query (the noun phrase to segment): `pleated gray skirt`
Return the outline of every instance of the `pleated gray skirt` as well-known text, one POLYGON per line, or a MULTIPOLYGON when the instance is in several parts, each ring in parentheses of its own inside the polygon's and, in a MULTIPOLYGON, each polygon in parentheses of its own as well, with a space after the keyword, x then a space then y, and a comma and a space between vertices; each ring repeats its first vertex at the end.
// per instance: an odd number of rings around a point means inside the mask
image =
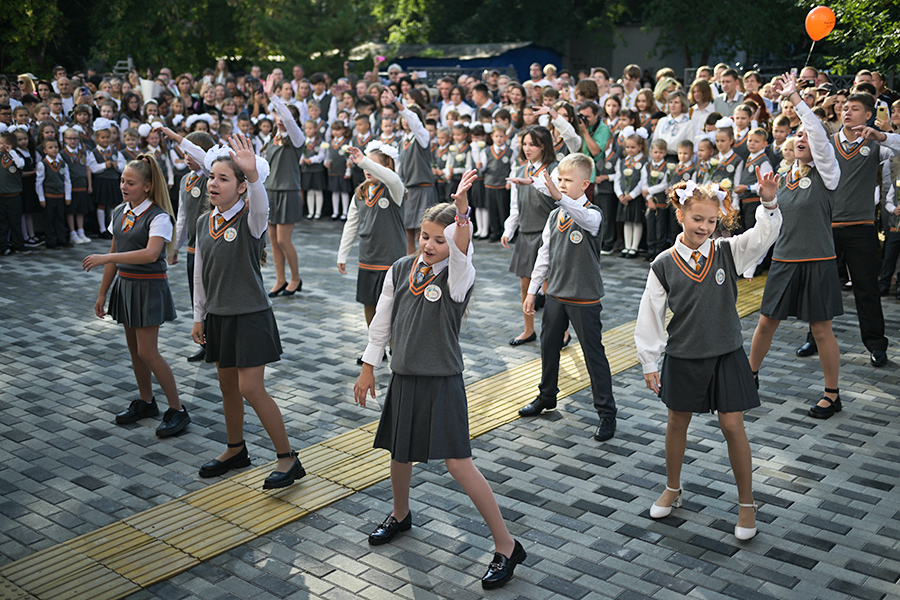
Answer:
POLYGON ((132 328, 158 326, 165 322, 176 320, 176 310, 167 279, 132 279, 116 276, 111 289, 108 310, 108 314, 117 322, 132 328))
POLYGON ((420 227, 423 216, 426 210, 430 207, 438 203, 435 185, 416 185, 407 188, 407 196, 403 203, 403 221, 405 229, 416 229, 420 227))
POLYGON ((400 463, 425 462, 432 459, 470 458, 471 454, 466 397, 462 374, 447 376, 414 376, 392 373, 373 447, 390 450, 392 459, 400 463))
POLYGON ((285 191, 267 190, 270 206, 270 210, 268 220, 269 224, 294 224, 302 220, 302 200, 300 190, 289 190, 285 191))
POLYGON ((695 413, 732 412, 740 412, 760 406, 758 394, 747 356, 742 347, 732 352, 715 357, 698 359, 677 358, 666 353, 661 371, 661 399, 670 410, 695 413))
POLYGON ((761 314, 772 319, 783 320, 792 316, 806 322, 828 321, 843 314, 843 309, 839 278, 836 261, 832 260, 793 262, 772 261, 768 274, 760 310, 761 314))
POLYGON ((528 233, 519 232, 516 238, 508 271, 520 277, 530 278, 535 264, 538 252, 542 244, 542 232, 528 233))

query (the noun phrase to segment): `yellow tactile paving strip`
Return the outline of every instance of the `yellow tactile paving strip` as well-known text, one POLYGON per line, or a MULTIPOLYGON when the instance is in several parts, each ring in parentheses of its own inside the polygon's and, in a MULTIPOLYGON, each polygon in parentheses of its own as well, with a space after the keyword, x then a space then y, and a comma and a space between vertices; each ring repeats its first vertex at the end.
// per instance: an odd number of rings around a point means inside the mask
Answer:
MULTIPOLYGON (((300 483, 283 490, 263 491, 261 485, 275 463, 259 466, 128 518, 0 567, 0 600, 101 600, 121 598, 170 578, 224 552, 248 542, 389 477, 389 452, 371 448, 377 421, 301 450, 298 454, 308 474, 300 483)), ((540 377, 540 358, 494 376, 476 382, 467 387, 471 437, 476 437, 518 418, 517 410, 534 396, 540 377)), ((604 332, 604 343, 613 375, 637 365, 633 339, 634 321, 604 332)), ((562 353, 558 396, 567 397, 590 386, 580 347, 577 343, 562 353)), ((743 317, 759 309, 766 277, 759 277, 750 282, 739 281, 738 313, 743 317)))

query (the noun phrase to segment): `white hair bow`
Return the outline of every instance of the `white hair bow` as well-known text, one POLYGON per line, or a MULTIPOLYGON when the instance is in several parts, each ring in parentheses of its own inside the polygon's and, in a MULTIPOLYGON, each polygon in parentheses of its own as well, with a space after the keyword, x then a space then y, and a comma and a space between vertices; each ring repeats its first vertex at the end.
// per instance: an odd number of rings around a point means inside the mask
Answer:
POLYGON ((397 149, 388 144, 384 144, 378 140, 373 140, 367 144, 365 151, 367 155, 377 150, 395 160, 399 157, 399 153, 397 149))
POLYGON ((728 195, 728 191, 723 189, 716 183, 710 183, 710 190, 714 192, 719 201, 720 211, 725 215, 729 214, 728 213, 726 208, 724 202, 728 195))
POLYGON ((64 125, 60 128, 59 132, 61 136, 65 134, 68 130, 74 130, 80 133, 84 133, 84 129, 80 125, 77 124, 73 125, 64 125))
POLYGON ((634 127, 629 125, 625 127, 622 131, 622 135, 625 139, 633 135, 637 135, 646 140, 650 136, 645 128, 641 127, 636 130, 634 127))
POLYGON ((152 132, 152 128, 150 124, 144 123, 139 126, 138 131, 140 137, 145 138, 152 132))
POLYGON ((176 114, 172 119, 172 124, 175 128, 176 127, 183 121, 185 117, 181 114, 176 114))
POLYGON ((8 132, 14 132, 19 130, 27 132, 29 129, 27 125, 19 125, 15 124, 10 126, 7 129, 8 132))
POLYGON ((716 129, 726 129, 733 128, 734 122, 732 118, 728 117, 724 117, 724 118, 717 120, 715 124, 716 129))
POLYGON ((483 128, 486 134, 491 134, 493 130, 493 125, 490 123, 483 123, 483 128))
POLYGON ((684 205, 685 199, 691 197, 694 193, 698 186, 693 180, 688 180, 685 187, 683 188, 676 189, 676 195, 678 198, 679 204, 684 205))
MULTIPOLYGON (((211 172, 212 167, 214 162, 221 158, 231 158, 235 154, 231 147, 225 144, 221 144, 211 148, 206 152, 204 160, 204 169, 207 173, 211 172)), ((256 154, 255 161, 260 183, 264 183, 270 172, 270 167, 268 162, 263 158, 256 154)))
POLYGON ((93 129, 95 132, 110 129, 113 124, 109 119, 101 117, 94 120, 93 125, 93 129))
POLYGON ((4 123, 0 123, 0 133, 5 133, 8 131, 8 127, 4 123))

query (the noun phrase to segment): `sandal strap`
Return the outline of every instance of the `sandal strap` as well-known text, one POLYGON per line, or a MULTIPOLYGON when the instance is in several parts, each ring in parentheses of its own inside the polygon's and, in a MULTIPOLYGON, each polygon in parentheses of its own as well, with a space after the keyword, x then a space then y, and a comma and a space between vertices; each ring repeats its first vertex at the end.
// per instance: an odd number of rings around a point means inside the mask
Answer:
POLYGON ((839 393, 839 389, 837 388, 831 388, 825 387, 824 389, 826 393, 832 393, 837 394, 839 393))
POLYGON ((241 441, 237 443, 232 443, 228 442, 226 447, 233 448, 237 448, 245 446, 245 440, 241 440, 241 441))
POLYGON ((276 454, 277 459, 286 458, 297 457, 297 452, 295 451, 290 451, 287 453, 280 453, 276 454))
POLYGON ((739 507, 754 508, 754 512, 757 512, 758 508, 758 506, 756 502, 752 502, 754 503, 747 504, 743 503, 739 503, 739 507))
POLYGON ((682 493, 682 488, 678 488, 676 489, 670 488, 667 484, 665 487, 667 491, 672 492, 682 493))

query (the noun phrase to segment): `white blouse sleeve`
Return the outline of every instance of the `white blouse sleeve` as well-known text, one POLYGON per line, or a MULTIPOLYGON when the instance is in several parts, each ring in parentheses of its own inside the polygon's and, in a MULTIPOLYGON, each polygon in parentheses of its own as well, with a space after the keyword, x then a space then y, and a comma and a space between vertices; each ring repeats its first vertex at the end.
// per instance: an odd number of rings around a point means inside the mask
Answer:
POLYGON ((392 325, 391 320, 394 291, 392 275, 393 266, 387 271, 381 293, 377 303, 375 315, 368 328, 368 344, 362 356, 363 362, 377 368, 382 362, 384 351, 390 340, 392 325))
POLYGON ((644 374, 659 372, 659 360, 666 346, 665 318, 667 299, 667 294, 661 283, 654 272, 650 269, 644 292, 641 299, 638 316, 636 323, 634 336, 638 359, 642 366, 644 374))

